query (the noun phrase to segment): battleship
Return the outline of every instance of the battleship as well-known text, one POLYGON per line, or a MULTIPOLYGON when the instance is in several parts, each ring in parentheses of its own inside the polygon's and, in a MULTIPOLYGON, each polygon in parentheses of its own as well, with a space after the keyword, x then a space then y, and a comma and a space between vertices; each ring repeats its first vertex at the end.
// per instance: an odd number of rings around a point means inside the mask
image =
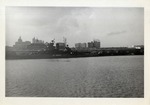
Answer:
POLYGON ((88 57, 94 57, 111 56, 115 56, 136 55, 144 55, 144 48, 139 49, 135 48, 103 48, 96 50, 98 49, 94 50, 79 50, 81 51, 75 50, 70 49, 72 48, 66 47, 66 49, 62 51, 56 49, 41 51, 6 51, 6 59, 46 59, 63 58, 71 58, 88 57))
POLYGON ((132 47, 109 47, 103 48, 105 47, 100 47, 100 42, 98 41, 94 41, 90 43, 90 42, 88 43, 90 48, 84 47, 80 47, 84 45, 85 45, 85 43, 76 45, 76 48, 70 48, 68 44, 66 44, 66 38, 62 38, 64 39, 64 43, 56 43, 56 46, 54 46, 55 44, 54 38, 50 43, 45 44, 44 41, 33 38, 33 42, 31 43, 28 41, 23 42, 21 38, 22 37, 19 37, 18 42, 16 42, 14 46, 11 49, 11 51, 7 46, 6 49, 6 59, 46 59, 63 58, 70 58, 87 57, 94 57, 107 56, 111 56, 128 55, 144 55, 144 46, 140 46, 140 45, 132 47))

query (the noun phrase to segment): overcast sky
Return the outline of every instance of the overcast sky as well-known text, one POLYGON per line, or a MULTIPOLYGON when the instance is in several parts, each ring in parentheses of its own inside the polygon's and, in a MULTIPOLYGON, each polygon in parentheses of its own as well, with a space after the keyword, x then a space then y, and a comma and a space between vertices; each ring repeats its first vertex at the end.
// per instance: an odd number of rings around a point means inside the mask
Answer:
POLYGON ((32 41, 32 38, 35 37, 46 42, 50 42, 51 40, 55 38, 55 42, 61 42, 63 41, 63 37, 67 37, 67 42, 71 48, 72 47, 73 47, 75 43, 92 41, 94 39, 99 39, 101 42, 101 46, 104 47, 119 47, 135 45, 144 44, 144 9, 142 8, 125 8, 117 7, 119 8, 101 7, 6 7, 6 45, 14 45, 14 44, 18 39, 20 35, 24 41, 32 41))

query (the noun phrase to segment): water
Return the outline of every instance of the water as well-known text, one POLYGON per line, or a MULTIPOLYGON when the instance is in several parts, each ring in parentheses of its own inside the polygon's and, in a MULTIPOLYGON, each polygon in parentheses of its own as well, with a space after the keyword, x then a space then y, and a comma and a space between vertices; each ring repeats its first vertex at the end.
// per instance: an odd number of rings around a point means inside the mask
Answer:
POLYGON ((81 58, 59 59, 47 59, 17 60, 6 60, 6 96, 9 97, 111 97, 144 97, 144 56, 113 56, 109 57, 97 57, 81 58))

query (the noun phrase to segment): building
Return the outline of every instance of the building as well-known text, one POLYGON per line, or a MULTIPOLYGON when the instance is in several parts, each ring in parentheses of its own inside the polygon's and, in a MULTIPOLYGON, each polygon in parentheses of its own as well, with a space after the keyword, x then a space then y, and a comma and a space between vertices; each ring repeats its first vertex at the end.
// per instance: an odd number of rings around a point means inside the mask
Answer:
POLYGON ((93 40, 95 41, 88 42, 88 48, 94 48, 99 49, 100 47, 100 41, 98 40, 93 40))
POLYGON ((34 37, 32 40, 32 43, 35 44, 40 43, 44 43, 44 41, 43 40, 39 40, 39 39, 34 37))
POLYGON ((67 38, 63 37, 63 41, 65 45, 66 48, 67 45, 67 38))
POLYGON ((44 44, 44 41, 43 40, 39 40, 39 39, 34 37, 32 40, 32 43, 31 44, 27 46, 27 49, 31 51, 39 51, 44 50, 48 47, 44 44))
POLYGON ((48 47, 44 44, 42 43, 33 43, 27 46, 28 51, 29 50, 34 51, 39 51, 44 50, 48 47))
POLYGON ((7 53, 7 51, 14 51, 13 47, 11 46, 6 46, 5 48, 7 53))
POLYGON ((101 48, 100 47, 100 41, 96 40, 92 41, 94 42, 94 47, 97 49, 101 48))
POLYGON ((85 43, 76 43, 75 46, 76 49, 80 49, 87 48, 87 44, 85 43))
POLYGON ((16 41, 14 46, 13 44, 13 49, 18 51, 19 50, 27 50, 27 46, 31 44, 31 43, 32 42, 28 41, 23 42, 20 36, 17 42, 16 41))
POLYGON ((94 43, 92 42, 88 42, 88 48, 94 48, 94 43))

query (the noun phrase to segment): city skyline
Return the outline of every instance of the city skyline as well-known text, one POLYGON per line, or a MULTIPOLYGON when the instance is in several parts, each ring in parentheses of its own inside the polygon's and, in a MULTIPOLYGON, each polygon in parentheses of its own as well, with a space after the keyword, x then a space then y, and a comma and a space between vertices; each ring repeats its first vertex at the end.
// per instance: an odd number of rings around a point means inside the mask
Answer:
POLYGON ((116 47, 123 46, 140 45, 138 44, 144 45, 144 9, 142 8, 111 8, 85 7, 6 7, 6 45, 12 46, 18 39, 20 35, 22 37, 23 41, 31 41, 32 43, 32 37, 36 37, 41 40, 44 40, 44 42, 49 42, 54 39, 55 39, 56 42, 63 42, 63 37, 67 37, 67 42, 70 47, 74 47, 76 42, 77 43, 91 42, 94 39, 99 39, 102 47, 116 47))

